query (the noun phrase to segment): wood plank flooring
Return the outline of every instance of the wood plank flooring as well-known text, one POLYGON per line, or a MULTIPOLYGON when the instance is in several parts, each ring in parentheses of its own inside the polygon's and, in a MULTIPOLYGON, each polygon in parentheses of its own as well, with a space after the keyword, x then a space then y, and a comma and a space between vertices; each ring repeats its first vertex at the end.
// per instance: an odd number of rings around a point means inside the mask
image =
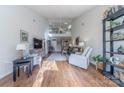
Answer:
POLYGON ((116 87, 117 85, 111 81, 107 79, 105 79, 103 75, 97 71, 96 71, 94 67, 92 66, 89 67, 88 70, 85 70, 71 65, 66 62, 57 62, 44 60, 40 68, 39 66, 34 67, 33 71, 33 75, 32 76, 28 78, 25 73, 21 73, 19 78, 18 78, 16 82, 13 82, 12 75, 13 74, 11 74, 0 80, 0 87, 116 87))

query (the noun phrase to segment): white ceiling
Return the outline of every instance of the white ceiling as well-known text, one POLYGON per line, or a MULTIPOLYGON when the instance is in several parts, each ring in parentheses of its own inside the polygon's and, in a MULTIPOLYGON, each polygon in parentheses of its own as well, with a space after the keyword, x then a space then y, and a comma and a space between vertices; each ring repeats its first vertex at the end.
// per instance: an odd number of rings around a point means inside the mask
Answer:
POLYGON ((61 19, 59 18, 68 19, 72 19, 78 17, 84 13, 86 11, 94 7, 94 5, 30 5, 32 6, 27 6, 37 12, 48 19, 61 19))

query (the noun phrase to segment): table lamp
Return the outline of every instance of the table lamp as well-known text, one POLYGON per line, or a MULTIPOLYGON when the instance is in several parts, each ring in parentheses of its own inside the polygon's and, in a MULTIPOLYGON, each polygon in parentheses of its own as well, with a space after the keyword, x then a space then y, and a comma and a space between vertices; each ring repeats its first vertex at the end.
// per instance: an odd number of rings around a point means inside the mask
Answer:
POLYGON ((26 49, 26 45, 24 44, 17 44, 16 49, 16 50, 20 52, 20 59, 23 59, 24 58, 23 54, 26 49))

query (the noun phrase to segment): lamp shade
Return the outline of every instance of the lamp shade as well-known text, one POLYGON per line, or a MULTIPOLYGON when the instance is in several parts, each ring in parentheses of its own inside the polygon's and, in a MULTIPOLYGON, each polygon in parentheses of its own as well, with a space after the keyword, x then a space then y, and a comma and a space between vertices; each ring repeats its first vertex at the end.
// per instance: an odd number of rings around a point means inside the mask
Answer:
POLYGON ((85 46, 85 43, 84 42, 79 42, 79 46, 83 46, 81 47, 85 46))
POLYGON ((26 45, 24 44, 17 44, 16 49, 17 50, 26 50, 26 45))

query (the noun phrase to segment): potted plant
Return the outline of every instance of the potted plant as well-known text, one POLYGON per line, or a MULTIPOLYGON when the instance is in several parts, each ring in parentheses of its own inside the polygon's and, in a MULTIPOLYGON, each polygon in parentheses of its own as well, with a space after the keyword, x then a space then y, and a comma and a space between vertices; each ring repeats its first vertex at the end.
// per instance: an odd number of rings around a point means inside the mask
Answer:
POLYGON ((92 57, 93 59, 96 63, 96 71, 98 68, 102 69, 103 57, 100 55, 96 55, 98 56, 94 56, 92 57))

